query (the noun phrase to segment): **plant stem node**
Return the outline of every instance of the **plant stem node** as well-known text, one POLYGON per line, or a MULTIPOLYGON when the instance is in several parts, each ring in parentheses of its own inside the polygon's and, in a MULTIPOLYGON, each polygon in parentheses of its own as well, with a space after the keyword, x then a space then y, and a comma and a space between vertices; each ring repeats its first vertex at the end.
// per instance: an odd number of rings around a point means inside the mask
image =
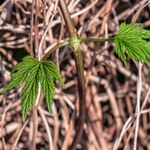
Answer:
POLYGON ((74 36, 76 37, 71 37, 69 40, 69 45, 76 50, 77 50, 80 45, 80 41, 78 37, 74 36))

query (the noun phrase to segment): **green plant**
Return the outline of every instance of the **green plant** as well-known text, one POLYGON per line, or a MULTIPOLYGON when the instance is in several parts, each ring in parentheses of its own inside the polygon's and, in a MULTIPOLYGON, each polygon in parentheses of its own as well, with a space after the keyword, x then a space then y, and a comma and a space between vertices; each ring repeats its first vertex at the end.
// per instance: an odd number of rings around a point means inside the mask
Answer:
MULTIPOLYGON (((27 56, 22 59, 22 62, 21 62, 14 67, 12 71, 13 75, 10 81, 10 82, 4 90, 3 92, 10 90, 15 87, 19 86, 20 84, 24 83, 24 87, 22 91, 21 97, 22 101, 22 112, 23 120, 25 120, 27 112, 32 108, 35 102, 38 92, 39 83, 41 84, 44 94, 46 98, 46 103, 49 111, 50 111, 53 97, 54 96, 55 86, 53 82, 53 78, 57 79, 63 86, 63 82, 61 76, 58 71, 57 68, 53 62, 49 61, 39 61, 31 56, 27 56)), ((149 59, 150 57, 150 46, 145 39, 146 39, 150 38, 150 31, 137 27, 140 25, 136 23, 129 24, 123 23, 120 25, 120 29, 117 35, 113 37, 105 39, 82 38, 72 37, 67 41, 69 42, 63 42, 66 43, 61 45, 63 46, 67 44, 68 44, 72 47, 75 47, 76 50, 80 44, 80 43, 85 42, 96 42, 113 41, 114 39, 116 55, 117 54, 126 66, 127 63, 126 60, 126 54, 133 60, 141 61, 142 63, 146 63, 149 67, 150 65, 149 59)), ((52 49, 57 49, 58 45, 52 49)))
POLYGON ((118 34, 116 35, 114 40, 115 44, 115 49, 117 54, 121 59, 124 63, 125 65, 127 64, 126 59, 125 53, 133 60, 141 61, 142 63, 146 63, 149 67, 150 65, 149 59, 150 57, 150 46, 145 39, 149 39, 150 37, 150 31, 137 27, 141 24, 136 23, 132 23, 127 25, 126 23, 122 23, 120 26, 120 29, 118 34))
POLYGON ((126 58, 126 53, 134 62, 134 60, 139 61, 148 65, 149 67, 150 65, 150 60, 149 62, 150 54, 150 46, 146 40, 150 38, 150 31, 139 27, 142 24, 136 23, 126 24, 124 21, 120 26, 119 31, 115 36, 110 38, 104 39, 83 38, 80 38, 80 41, 83 42, 101 42, 110 41, 114 41, 115 45, 115 51, 117 55, 118 55, 125 65, 127 65, 126 58))

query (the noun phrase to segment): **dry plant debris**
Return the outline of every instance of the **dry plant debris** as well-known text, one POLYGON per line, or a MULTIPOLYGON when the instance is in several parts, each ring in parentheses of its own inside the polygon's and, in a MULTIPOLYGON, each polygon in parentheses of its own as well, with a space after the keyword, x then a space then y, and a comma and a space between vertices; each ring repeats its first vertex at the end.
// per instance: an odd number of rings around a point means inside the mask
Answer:
MULTIPOLYGON (((139 150, 150 149, 150 97, 150 70, 146 65, 142 65, 127 58, 128 65, 125 67, 121 61, 115 53, 112 42, 105 42, 104 44, 82 43, 81 47, 84 60, 84 71, 86 82, 86 120, 84 124, 84 129, 82 137, 76 149, 89 150, 107 150, 118 149, 133 150, 137 144, 139 150)), ((40 105, 35 109, 39 110, 37 115, 29 114, 26 121, 22 123, 21 112, 21 103, 20 96, 22 87, 14 89, 9 92, 0 95, 0 150, 22 150, 31 149, 33 138, 36 138, 36 149, 39 150, 60 150, 58 149, 67 150, 72 142, 76 130, 75 129, 79 108, 77 84, 75 65, 74 58, 68 46, 56 51, 49 59, 55 62, 59 68, 65 84, 65 89, 62 89, 58 84, 52 107, 52 114, 49 113, 45 104, 41 101, 40 105), (34 137, 34 118, 31 116, 37 116, 37 120, 36 125, 38 125, 37 136, 34 137)), ((36 0, 2 0, 0 4, 0 88, 3 89, 10 80, 11 76, 11 70, 22 58, 28 54, 33 55, 32 49, 35 49, 35 53, 40 57, 56 44, 63 41, 68 38, 67 33, 58 4, 58 0, 38 0, 39 11, 37 15, 33 10, 36 0), (38 28, 38 34, 39 51, 33 41, 37 40, 37 36, 33 31, 38 28), (32 19, 37 16, 39 17, 38 24, 33 24, 32 19)), ((149 0, 97 0, 67 0, 67 5, 75 26, 79 35, 83 37, 106 38, 115 34, 118 30, 120 22, 141 22, 143 28, 150 29, 150 5, 149 0)), ((43 99, 43 95, 40 95, 40 99, 43 99)))

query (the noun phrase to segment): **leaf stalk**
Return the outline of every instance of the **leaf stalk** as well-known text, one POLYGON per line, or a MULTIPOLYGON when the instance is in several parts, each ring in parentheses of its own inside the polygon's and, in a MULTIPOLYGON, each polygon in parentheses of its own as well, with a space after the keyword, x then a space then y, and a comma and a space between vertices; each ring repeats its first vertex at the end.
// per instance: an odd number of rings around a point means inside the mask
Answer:
POLYGON ((101 39, 93 38, 81 38, 79 39, 81 43, 84 42, 95 42, 96 43, 110 41, 114 41, 115 37, 112 37, 108 38, 101 39))
POLYGON ((67 45, 68 45, 69 42, 67 41, 60 43, 55 46, 51 49, 45 54, 44 55, 41 60, 42 61, 46 60, 49 56, 51 54, 56 50, 61 48, 67 45))

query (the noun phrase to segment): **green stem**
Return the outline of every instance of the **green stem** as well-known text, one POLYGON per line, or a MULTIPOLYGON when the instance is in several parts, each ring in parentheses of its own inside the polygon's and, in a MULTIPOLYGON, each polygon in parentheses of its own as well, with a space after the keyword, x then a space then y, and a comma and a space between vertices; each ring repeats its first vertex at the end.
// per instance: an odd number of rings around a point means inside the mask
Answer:
POLYGON ((60 43, 55 46, 51 49, 42 57, 41 61, 43 61, 47 59, 51 53, 52 53, 56 50, 61 48, 69 44, 69 42, 67 41, 60 43))
POLYGON ((81 38, 79 39, 81 43, 84 42, 96 42, 94 43, 101 42, 110 41, 114 41, 114 38, 116 37, 112 37, 108 38, 101 39, 91 38, 81 38))
POLYGON ((70 149, 73 150, 77 147, 76 146, 79 142, 83 132, 83 127, 85 119, 85 91, 86 93, 85 84, 84 74, 83 61, 82 56, 80 48, 80 42, 78 42, 78 37, 76 31, 75 33, 75 28, 72 21, 68 10, 66 4, 64 0, 60 0, 59 2, 61 10, 62 13, 65 21, 66 26, 67 26, 70 37, 71 38, 72 38, 74 44, 70 46, 74 49, 75 60, 77 73, 78 83, 79 102, 79 116, 78 121, 76 127, 76 132, 70 149), (75 42, 77 37, 77 42, 74 43, 74 39, 75 40, 75 42))

